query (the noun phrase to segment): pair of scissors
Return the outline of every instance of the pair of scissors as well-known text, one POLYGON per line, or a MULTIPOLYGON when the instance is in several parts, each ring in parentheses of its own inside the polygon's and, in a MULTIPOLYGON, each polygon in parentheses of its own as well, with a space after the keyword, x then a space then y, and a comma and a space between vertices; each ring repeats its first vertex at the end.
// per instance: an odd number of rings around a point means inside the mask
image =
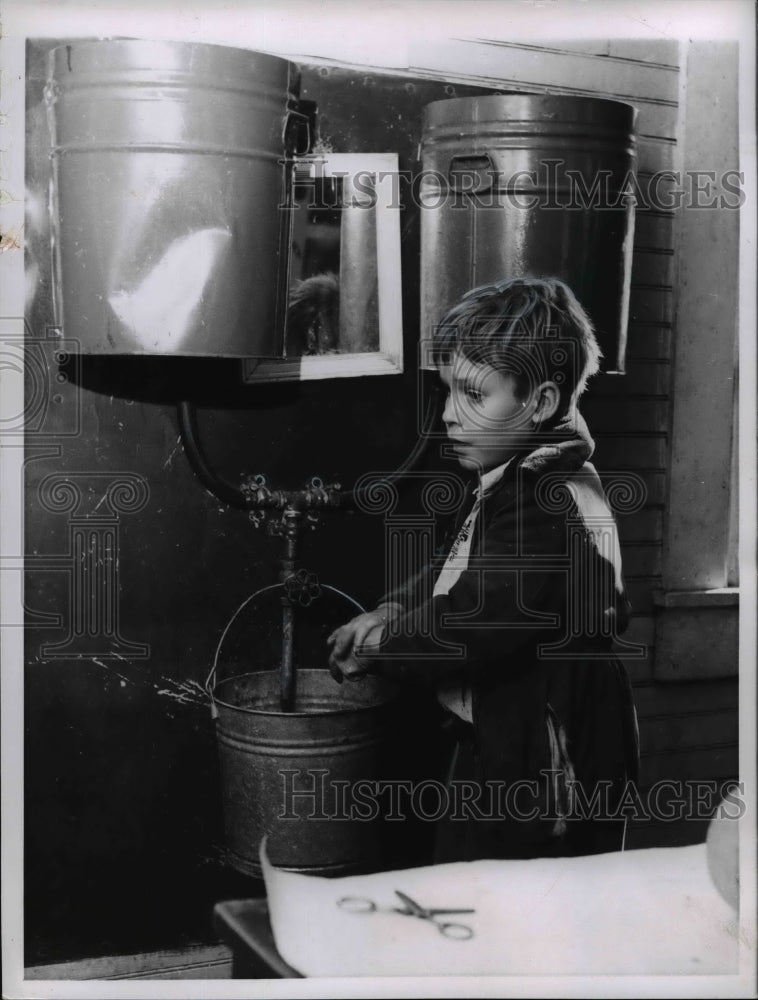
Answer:
MULTIPOLYGON (((474 933, 472 928, 463 924, 452 922, 439 922, 436 917, 443 915, 474 913, 475 909, 427 909, 402 892, 395 890, 396 895, 404 905, 400 908, 396 907, 389 911, 429 921, 435 925, 443 936, 461 940, 470 939, 474 933)), ((346 896, 339 899, 336 904, 341 908, 353 913, 367 913, 376 912, 380 909, 375 902, 367 898, 346 896)))

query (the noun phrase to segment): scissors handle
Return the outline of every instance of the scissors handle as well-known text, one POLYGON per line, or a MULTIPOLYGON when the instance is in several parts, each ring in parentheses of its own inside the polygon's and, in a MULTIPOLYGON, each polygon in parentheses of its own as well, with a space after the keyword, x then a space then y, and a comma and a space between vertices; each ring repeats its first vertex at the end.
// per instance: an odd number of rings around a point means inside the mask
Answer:
POLYGON ((349 912, 356 913, 368 913, 377 911, 377 906, 375 902, 367 898, 359 897, 346 896, 340 898, 337 902, 337 906, 349 912))
POLYGON ((466 940, 471 938, 474 933, 472 928, 466 925, 455 923, 438 923, 437 925, 441 934, 446 937, 461 940, 466 940))
POLYGON ((435 923, 441 934, 446 937, 461 940, 470 939, 474 933, 473 929, 466 925, 452 922, 439 922, 434 918, 439 915, 477 912, 473 908, 449 909, 428 909, 423 907, 410 897, 396 889, 396 894, 403 903, 406 909, 399 911, 435 923))

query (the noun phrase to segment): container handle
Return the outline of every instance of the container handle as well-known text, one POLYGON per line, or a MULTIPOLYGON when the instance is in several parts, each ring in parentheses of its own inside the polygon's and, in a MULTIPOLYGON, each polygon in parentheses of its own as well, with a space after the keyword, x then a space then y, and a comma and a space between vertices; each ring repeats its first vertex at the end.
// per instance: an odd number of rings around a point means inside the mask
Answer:
POLYGON ((495 169, 493 161, 488 153, 476 153, 478 154, 456 155, 451 158, 448 169, 448 179, 452 189, 464 193, 472 194, 491 189, 495 179, 495 169))
MULTIPOLYGON (((279 583, 261 588, 245 598, 235 611, 227 623, 216 647, 213 663, 205 682, 205 689, 209 699, 212 720, 218 718, 218 712, 213 694, 213 690, 215 686, 219 655, 224 641, 230 628, 244 608, 256 597, 263 593, 273 590, 283 589, 283 584, 279 583)), ((365 608, 357 601, 349 595, 330 585, 320 584, 321 588, 331 591, 346 599, 357 608, 360 613, 365 613, 365 608)))
POLYGON ((286 153, 291 156, 299 157, 307 155, 311 147, 310 120, 308 115, 290 108, 286 116, 283 128, 282 140, 286 153))

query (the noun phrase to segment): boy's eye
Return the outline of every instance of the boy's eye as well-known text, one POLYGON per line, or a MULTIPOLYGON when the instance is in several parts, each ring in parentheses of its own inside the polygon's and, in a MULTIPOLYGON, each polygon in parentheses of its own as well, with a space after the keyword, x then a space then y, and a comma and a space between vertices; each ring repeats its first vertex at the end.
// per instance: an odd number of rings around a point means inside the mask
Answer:
POLYGON ((484 397, 482 391, 473 387, 467 387, 465 391, 466 396, 470 399, 475 402, 481 402, 484 397))

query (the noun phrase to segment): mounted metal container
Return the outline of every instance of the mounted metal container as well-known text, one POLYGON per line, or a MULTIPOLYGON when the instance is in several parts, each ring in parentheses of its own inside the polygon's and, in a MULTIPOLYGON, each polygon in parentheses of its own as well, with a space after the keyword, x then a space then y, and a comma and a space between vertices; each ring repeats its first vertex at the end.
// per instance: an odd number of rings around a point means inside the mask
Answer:
POLYGON ((624 372, 634 224, 634 175, 636 167, 635 108, 612 100, 550 95, 513 94, 437 101, 426 106, 421 149, 421 337, 427 340, 448 308, 464 293, 477 285, 520 276, 555 276, 565 281, 591 316, 604 357, 603 371, 624 372))
POLYGON ((297 116, 293 109, 296 68, 288 61, 261 53, 213 45, 137 40, 76 41, 51 51, 46 95, 52 140, 54 257, 57 320, 67 338, 77 339, 82 353, 219 356, 282 356, 290 214, 283 210, 291 183, 285 161, 297 116))

